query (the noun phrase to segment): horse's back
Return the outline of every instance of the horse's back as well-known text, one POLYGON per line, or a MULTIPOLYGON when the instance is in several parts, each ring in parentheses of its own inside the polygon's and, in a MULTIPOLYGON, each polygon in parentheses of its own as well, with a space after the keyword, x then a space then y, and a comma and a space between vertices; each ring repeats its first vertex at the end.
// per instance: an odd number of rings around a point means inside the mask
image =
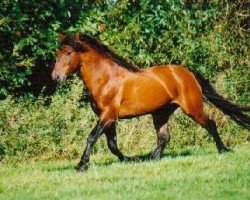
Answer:
POLYGON ((178 103, 182 93, 189 88, 187 85, 189 82, 195 84, 194 76, 188 70, 181 66, 175 65, 156 66, 143 70, 139 73, 133 75, 124 81, 123 90, 123 96, 121 105, 119 113, 120 116, 133 115, 139 115, 145 113, 152 112, 171 102, 178 103))
POLYGON ((147 69, 145 71, 153 75, 158 77, 168 88, 170 93, 171 93, 172 98, 175 98, 183 92, 190 92, 194 91, 200 93, 201 89, 197 81, 192 73, 186 68, 180 65, 163 65, 159 66, 155 66, 147 69))

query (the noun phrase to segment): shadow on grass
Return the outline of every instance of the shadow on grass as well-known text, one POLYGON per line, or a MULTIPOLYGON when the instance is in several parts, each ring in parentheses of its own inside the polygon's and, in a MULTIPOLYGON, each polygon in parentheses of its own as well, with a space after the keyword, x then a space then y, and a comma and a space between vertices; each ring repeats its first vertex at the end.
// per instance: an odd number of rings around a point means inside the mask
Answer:
POLYGON ((75 166, 73 164, 69 164, 64 166, 59 166, 47 167, 42 170, 46 171, 51 172, 59 171, 63 172, 64 171, 74 171, 75 170, 75 166))
MULTIPOLYGON (((153 161, 151 158, 152 153, 151 152, 146 154, 133 156, 132 159, 134 161, 126 161, 122 162, 115 158, 116 159, 111 159, 107 161, 101 162, 94 162, 90 163, 90 167, 91 169, 91 165, 99 166, 102 167, 109 166, 113 164, 120 163, 137 163, 153 161)), ((74 165, 70 160, 68 165, 60 166, 55 166, 47 168, 46 167, 46 171, 69 171, 75 171, 75 168, 77 164, 77 161, 74 165)), ((194 153, 193 152, 189 150, 185 150, 185 151, 178 153, 174 152, 166 153, 162 154, 161 159, 166 157, 168 158, 172 158, 185 157, 194 155, 194 153)))
MULTIPOLYGON (((172 152, 170 153, 164 153, 161 155, 161 159, 166 157, 170 158, 185 157, 189 156, 194 155, 192 152, 192 151, 187 150, 179 153, 172 152)), ((140 155, 135 156, 138 157, 141 162, 152 161, 151 157, 152 153, 146 153, 148 154, 140 155)))

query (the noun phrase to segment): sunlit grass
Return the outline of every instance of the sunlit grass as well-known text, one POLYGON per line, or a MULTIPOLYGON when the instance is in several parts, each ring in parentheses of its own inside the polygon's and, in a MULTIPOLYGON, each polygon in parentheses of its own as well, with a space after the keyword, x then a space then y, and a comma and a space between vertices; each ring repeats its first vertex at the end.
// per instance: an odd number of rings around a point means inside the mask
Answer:
POLYGON ((0 172, 0 199, 62 199, 242 199, 250 199, 250 154, 249 143, 235 148, 233 153, 229 153, 221 155, 214 153, 205 153, 191 152, 190 155, 166 156, 157 161, 146 161, 138 163, 121 163, 114 157, 109 154, 104 155, 99 153, 92 156, 92 163, 87 173, 80 174, 75 172, 74 167, 78 160, 47 161, 27 162, 11 165, 2 165, 0 172))

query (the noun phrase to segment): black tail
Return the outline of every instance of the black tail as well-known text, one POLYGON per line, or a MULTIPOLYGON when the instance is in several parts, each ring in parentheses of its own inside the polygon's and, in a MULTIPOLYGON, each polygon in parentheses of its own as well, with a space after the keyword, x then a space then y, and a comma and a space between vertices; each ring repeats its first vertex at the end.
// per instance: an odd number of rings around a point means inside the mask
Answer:
POLYGON ((200 85, 202 89, 203 94, 207 99, 209 101, 219 108, 223 113, 227 115, 236 122, 244 127, 248 129, 250 129, 250 117, 246 114, 242 112, 245 112, 250 111, 250 106, 243 107, 239 106, 236 105, 227 100, 216 92, 214 88, 210 85, 209 81, 196 72, 192 71, 200 85))

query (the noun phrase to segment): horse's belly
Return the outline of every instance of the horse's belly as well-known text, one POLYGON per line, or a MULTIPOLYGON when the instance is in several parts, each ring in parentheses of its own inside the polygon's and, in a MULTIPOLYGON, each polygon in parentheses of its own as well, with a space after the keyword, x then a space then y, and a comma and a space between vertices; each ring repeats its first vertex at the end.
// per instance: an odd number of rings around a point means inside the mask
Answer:
POLYGON ((166 88, 160 84, 156 82, 151 80, 149 82, 146 78, 146 80, 142 80, 138 81, 132 83, 126 87, 124 89, 123 95, 124 97, 121 103, 119 111, 119 117, 133 116, 140 115, 147 113, 150 113, 158 109, 172 100, 166 88))

